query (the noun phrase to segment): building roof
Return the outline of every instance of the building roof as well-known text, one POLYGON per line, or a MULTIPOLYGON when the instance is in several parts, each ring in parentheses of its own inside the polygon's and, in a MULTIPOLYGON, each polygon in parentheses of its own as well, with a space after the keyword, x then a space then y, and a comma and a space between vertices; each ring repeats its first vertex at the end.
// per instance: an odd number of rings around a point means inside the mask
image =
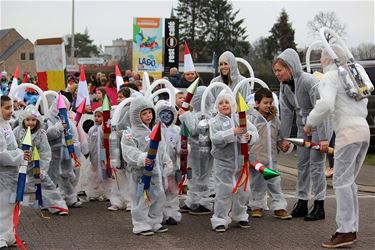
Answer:
POLYGON ((11 29, 1 29, 0 32, 0 40, 7 34, 11 31, 14 30, 15 32, 15 29, 13 28, 9 28, 11 29))
POLYGON ((0 56, 0 61, 5 60, 11 56, 14 52, 26 42, 30 40, 27 39, 22 39, 18 40, 14 43, 6 50, 0 56))

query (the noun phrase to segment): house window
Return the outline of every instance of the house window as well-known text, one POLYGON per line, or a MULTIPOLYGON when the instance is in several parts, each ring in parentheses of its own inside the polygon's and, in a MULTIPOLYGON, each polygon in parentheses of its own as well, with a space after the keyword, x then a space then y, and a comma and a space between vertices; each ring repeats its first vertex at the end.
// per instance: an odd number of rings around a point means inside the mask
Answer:
POLYGON ((29 60, 34 60, 34 53, 29 53, 29 60))
POLYGON ((20 60, 26 60, 26 53, 21 53, 20 56, 20 60))

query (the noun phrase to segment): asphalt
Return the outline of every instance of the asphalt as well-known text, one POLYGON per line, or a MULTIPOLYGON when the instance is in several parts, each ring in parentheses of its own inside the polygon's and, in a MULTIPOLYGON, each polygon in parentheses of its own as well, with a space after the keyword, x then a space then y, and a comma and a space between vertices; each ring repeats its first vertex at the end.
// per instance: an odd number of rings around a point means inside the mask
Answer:
MULTIPOLYGON (((359 173, 356 179, 356 183, 359 191, 375 193, 375 165, 363 164, 359 173)), ((278 155, 279 171, 296 177, 298 173, 297 168, 297 156, 296 151, 291 152, 293 153, 287 154, 282 153, 278 155)), ((332 188, 332 178, 327 178, 327 185, 332 188)), ((328 161, 327 164, 328 167, 328 161)))

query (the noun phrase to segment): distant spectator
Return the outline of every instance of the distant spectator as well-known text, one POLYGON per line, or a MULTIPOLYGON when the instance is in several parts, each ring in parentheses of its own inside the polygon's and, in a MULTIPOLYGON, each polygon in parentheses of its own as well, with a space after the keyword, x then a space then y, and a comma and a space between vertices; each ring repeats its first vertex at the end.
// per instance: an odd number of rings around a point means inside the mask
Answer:
POLYGON ((133 77, 135 81, 140 80, 141 80, 141 77, 139 73, 135 72, 133 72, 133 77))
POLYGON ((179 73, 177 68, 175 67, 174 67, 170 69, 169 74, 168 80, 172 83, 173 87, 174 86, 178 85, 181 79, 181 77, 179 73))

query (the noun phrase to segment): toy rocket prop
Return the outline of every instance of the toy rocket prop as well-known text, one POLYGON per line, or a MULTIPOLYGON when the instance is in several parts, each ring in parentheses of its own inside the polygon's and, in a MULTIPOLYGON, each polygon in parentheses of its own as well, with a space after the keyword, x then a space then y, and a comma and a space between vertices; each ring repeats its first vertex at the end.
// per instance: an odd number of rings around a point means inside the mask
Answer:
POLYGON ((66 124, 66 127, 64 131, 66 144, 68 149, 68 151, 71 157, 74 161, 75 163, 75 167, 80 167, 80 163, 75 151, 73 139, 73 134, 72 136, 70 125, 66 108, 65 103, 61 94, 58 96, 57 107, 59 111, 59 115, 62 122, 66 124))
POLYGON ((186 180, 187 179, 191 179, 191 168, 187 168, 188 147, 188 138, 190 134, 186 126, 185 122, 183 122, 181 126, 180 134, 181 138, 180 153, 180 168, 176 173, 176 179, 178 183, 178 186, 179 194, 182 194, 183 187, 186 180))
MULTIPOLYGON (((304 139, 296 138, 285 138, 285 140, 286 140, 298 146, 299 146, 312 149, 318 151, 320 151, 320 145, 309 141, 305 141, 304 139)), ((328 147, 328 150, 323 152, 329 155, 334 155, 334 148, 330 147, 328 147)))
POLYGON ((36 189, 35 194, 36 202, 38 206, 39 207, 43 206, 42 195, 41 183, 40 174, 40 162, 39 164, 40 157, 38 151, 36 147, 34 147, 33 150, 32 160, 34 163, 33 173, 35 180, 35 185, 36 189))
MULTIPOLYGON (((189 109, 190 104, 193 96, 197 88, 199 82, 199 78, 197 78, 187 89, 187 93, 184 102, 182 104, 182 109, 186 111, 190 110, 189 109)), ((177 116, 176 126, 177 125, 178 127, 181 123, 177 116)))
POLYGON ((103 116, 103 126, 102 124, 103 132, 103 143, 105 151, 106 157, 105 166, 106 164, 106 172, 108 177, 111 177, 112 175, 111 171, 110 158, 109 139, 110 133, 111 135, 110 116, 110 110, 111 110, 109 102, 107 95, 105 95, 102 106, 103 116))
MULTIPOLYGON (((19 170, 17 187, 16 200, 16 202, 19 202, 23 201, 24 192, 25 188, 26 176, 28 161, 26 161, 24 160, 22 165, 20 166, 19 170)), ((32 145, 31 132, 30 127, 28 127, 27 131, 22 143, 22 148, 20 148, 24 151, 29 151, 32 145)))
POLYGON ((76 110, 76 114, 75 119, 77 127, 79 123, 82 116, 85 112, 86 100, 86 98, 84 98, 76 110))
MULTIPOLYGON (((18 233, 18 227, 20 211, 20 204, 23 200, 26 180, 28 161, 24 160, 22 164, 19 169, 17 188, 16 198, 16 202, 13 214, 13 229, 16 240, 17 247, 21 248, 22 249, 26 249, 25 245, 23 243, 20 239, 18 233)), ((21 149, 25 152, 30 150, 32 145, 32 140, 30 127, 28 127, 27 131, 23 140, 21 149)))
POLYGON ((15 90, 18 85, 18 80, 19 68, 18 65, 14 73, 11 86, 9 93, 9 96, 11 96, 11 94, 15 92, 15 90))
POLYGON ((249 165, 257 171, 261 173, 266 180, 271 179, 280 175, 279 172, 276 171, 269 168, 268 168, 261 163, 257 161, 254 162, 249 165))
POLYGON ((149 148, 147 154, 147 158, 151 160, 152 160, 152 164, 148 165, 146 165, 143 173, 142 180, 142 181, 144 185, 144 193, 143 191, 145 201, 146 201, 150 202, 149 191, 151 178, 154 165, 154 161, 156 157, 159 144, 161 140, 161 126, 159 121, 156 126, 154 128, 149 136, 150 140, 149 148))
POLYGON ((124 83, 121 73, 117 64, 115 66, 116 79, 117 93, 120 89, 121 85, 125 84, 124 83))
MULTIPOLYGON (((248 143, 245 138, 241 137, 240 141, 241 149, 241 154, 244 158, 244 162, 240 176, 233 190, 232 189, 232 193, 236 193, 239 187, 243 184, 244 186, 244 191, 246 191, 249 178, 249 158, 248 147, 248 143)), ((238 96, 237 100, 238 104, 239 124, 240 128, 245 128, 247 127, 246 120, 246 111, 250 109, 249 108, 240 93, 238 91, 238 96)))

